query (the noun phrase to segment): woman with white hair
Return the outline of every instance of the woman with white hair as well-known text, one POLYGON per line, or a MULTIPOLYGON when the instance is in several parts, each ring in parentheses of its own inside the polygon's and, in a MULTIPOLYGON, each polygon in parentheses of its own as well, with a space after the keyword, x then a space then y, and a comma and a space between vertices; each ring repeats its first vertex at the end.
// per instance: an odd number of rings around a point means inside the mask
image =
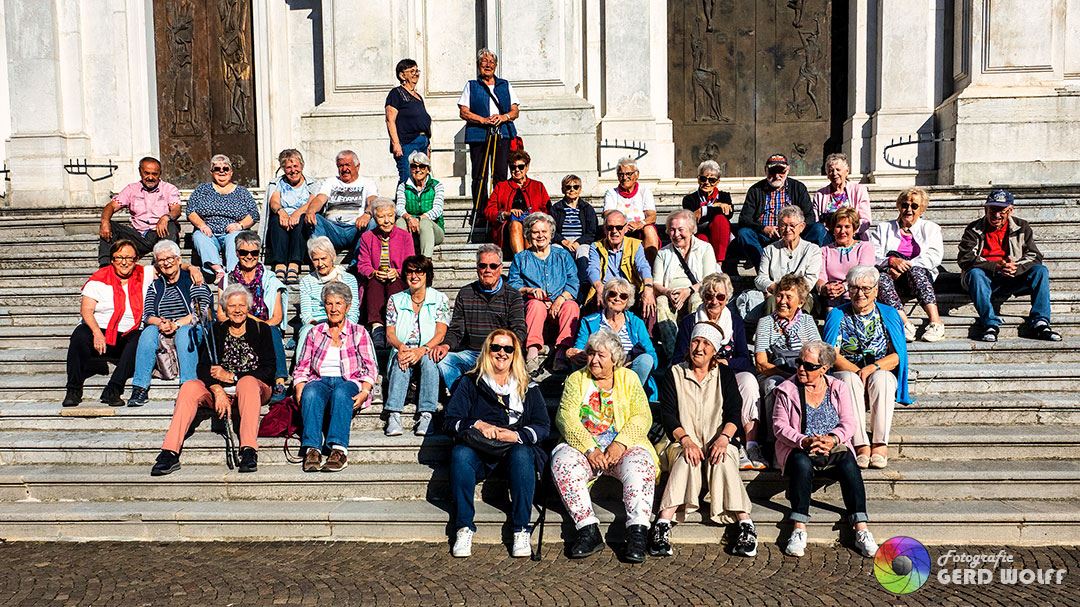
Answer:
POLYGON ((365 281, 364 294, 364 310, 361 316, 362 322, 374 332, 385 323, 386 304, 391 296, 406 289, 401 275, 403 260, 415 254, 413 240, 410 233, 394 225, 395 219, 395 204, 387 198, 377 198, 371 203, 370 208, 377 226, 361 234, 357 248, 356 263, 357 274, 365 281))
POLYGON ((196 329, 201 319, 209 312, 211 295, 207 285, 195 285, 189 273, 181 271, 182 262, 180 246, 170 240, 160 240, 152 249, 153 260, 158 276, 149 286, 145 296, 141 321, 144 327, 138 341, 131 395, 127 404, 132 407, 146 404, 153 371, 157 362, 157 352, 162 337, 172 338, 177 359, 180 384, 195 378, 201 340, 196 329))
POLYGON ((718 271, 713 248, 708 242, 695 238, 697 224, 693 213, 684 209, 673 211, 667 218, 666 227, 671 242, 661 249, 654 260, 652 269, 654 289, 657 295, 657 328, 660 345, 669 360, 674 351, 679 320, 697 309, 702 302, 699 292, 702 278, 718 271))
POLYGON ((258 206, 250 192, 245 188, 233 183, 233 166, 228 156, 217 154, 210 159, 211 182, 201 184, 195 188, 189 198, 187 206, 188 218, 195 229, 192 235, 194 249, 199 256, 203 270, 214 274, 218 283, 226 272, 232 270, 237 264, 235 237, 241 231, 249 229, 259 221, 260 216, 258 206), (226 258, 222 265, 222 249, 226 258))
POLYGON ((635 158, 625 157, 619 160, 616 170, 619 184, 605 193, 603 211, 618 210, 626 216, 627 225, 624 235, 642 239, 648 261, 652 263, 656 256, 660 245, 660 240, 656 225, 656 204, 650 188, 638 182, 639 172, 635 158))
POLYGON ((527 330, 525 366, 531 375, 539 370, 541 351, 546 349, 545 328, 554 334, 555 362, 561 368, 566 368, 565 352, 570 346, 581 313, 576 300, 579 289, 579 281, 574 258, 565 248, 552 246, 552 239, 555 229, 555 220, 545 212, 531 213, 525 220, 524 229, 529 248, 516 254, 510 266, 508 281, 510 287, 519 291, 525 304, 525 317, 527 330))
POLYGON ((856 425, 853 441, 857 463, 860 468, 885 468, 888 463, 888 446, 893 414, 896 403, 907 405, 915 402, 908 390, 908 358, 903 316, 894 308, 877 302, 880 273, 874 266, 853 266, 846 279, 850 302, 834 308, 825 319, 824 340, 839 351, 834 374, 851 386, 856 425), (866 412, 869 406, 872 442, 866 433, 866 412))
POLYGON ((304 159, 297 149, 286 149, 278 154, 279 169, 283 175, 267 184, 266 197, 270 215, 266 224, 267 262, 273 269, 278 278, 286 284, 295 284, 299 279, 299 268, 303 261, 303 244, 306 239, 306 225, 304 218, 309 200, 317 192, 303 174, 304 159))
POLYGON ((867 233, 871 225, 871 213, 870 200, 866 185, 849 181, 850 168, 846 155, 842 153, 831 153, 825 159, 825 170, 829 183, 811 195, 815 216, 813 221, 829 226, 831 215, 842 208, 851 208, 855 210, 859 219, 853 236, 858 240, 868 240, 867 233))
POLYGON ((712 244, 717 264, 724 262, 731 239, 731 227, 730 220, 733 214, 733 205, 730 193, 719 189, 718 185, 721 175, 721 169, 717 162, 710 159, 702 162, 698 167, 698 189, 684 196, 682 200, 682 208, 692 212, 697 222, 697 237, 712 244))
POLYGON ((257 436, 261 406, 268 402, 274 377, 275 357, 270 328, 250 317, 253 295, 242 285, 234 284, 227 287, 221 297, 225 312, 224 320, 214 323, 208 340, 211 346, 200 350, 197 378, 185 382, 180 388, 172 418, 156 462, 151 471, 152 476, 167 475, 179 469, 183 443, 199 408, 213 408, 219 418, 225 419, 233 407, 237 407, 239 415, 240 464, 238 472, 245 473, 257 471, 257 436))
POLYGON ((417 150, 410 154, 408 160, 409 178, 398 184, 395 199, 395 209, 398 216, 397 227, 410 233, 418 247, 418 254, 431 258, 435 246, 443 242, 445 234, 443 211, 445 198, 444 185, 431 176, 431 164, 429 158, 425 152, 417 150))
POLYGON ((659 459, 647 435, 653 422, 649 405, 637 375, 623 366, 625 355, 619 336, 606 329, 591 334, 584 350, 588 361, 586 367, 568 376, 555 422, 565 440, 553 450, 551 464, 554 483, 577 531, 570 553, 570 558, 584 558, 603 548, 603 541, 589 492, 590 484, 604 474, 617 478, 623 486, 623 502, 626 512, 626 550, 624 556, 629 562, 643 562, 645 558, 648 526, 651 519, 656 480, 659 473, 659 459))
POLYGON ((737 307, 748 323, 755 324, 762 316, 772 313, 776 307, 776 292, 779 280, 787 275, 797 275, 805 281, 807 294, 802 303, 808 312, 813 309, 812 289, 816 286, 822 262, 821 247, 800 237, 806 226, 806 220, 800 207, 790 205, 781 209, 777 228, 780 239, 765 247, 762 255, 754 282, 755 289, 745 291, 737 297, 737 307))
POLYGON ((341 282, 349 288, 352 294, 352 302, 347 313, 348 321, 359 323, 359 308, 360 294, 355 276, 347 271, 344 266, 336 263, 337 256, 333 243, 325 236, 311 238, 307 243, 308 254, 313 270, 301 278, 299 286, 300 326, 297 333, 296 354, 303 350, 307 335, 311 328, 327 319, 327 315, 321 296, 323 287, 330 282, 341 282))

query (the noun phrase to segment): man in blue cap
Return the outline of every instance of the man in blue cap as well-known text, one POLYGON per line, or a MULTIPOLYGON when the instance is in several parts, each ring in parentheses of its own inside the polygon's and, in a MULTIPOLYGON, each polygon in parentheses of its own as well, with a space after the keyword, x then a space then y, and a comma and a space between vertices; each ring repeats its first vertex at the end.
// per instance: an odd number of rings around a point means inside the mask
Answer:
POLYGON ((958 247, 958 264, 963 272, 961 283, 970 295, 980 318, 973 331, 977 340, 996 343, 1002 320, 993 307, 992 298, 1019 294, 1030 293, 1032 304, 1028 320, 1018 328, 1020 336, 1049 341, 1060 341, 1061 337, 1050 325, 1051 308, 1049 270, 1042 262, 1043 257, 1036 244, 1033 231, 1028 222, 1013 216, 1015 197, 1007 190, 997 189, 990 193, 984 205, 984 217, 967 225, 958 247))

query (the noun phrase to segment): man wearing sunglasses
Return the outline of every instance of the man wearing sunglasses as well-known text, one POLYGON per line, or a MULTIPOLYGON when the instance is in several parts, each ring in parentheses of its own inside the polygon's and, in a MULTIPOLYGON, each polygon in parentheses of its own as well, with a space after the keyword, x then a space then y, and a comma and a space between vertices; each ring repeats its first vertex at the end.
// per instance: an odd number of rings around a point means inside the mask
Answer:
POLYGON ((588 280, 592 287, 585 301, 595 300, 597 310, 605 307, 602 299, 603 285, 612 279, 619 278, 627 280, 636 288, 640 296, 636 305, 636 310, 651 330, 656 318, 656 297, 654 292, 652 270, 647 260, 641 240, 623 235, 628 224, 624 214, 616 209, 605 212, 602 226, 603 234, 602 239, 593 243, 587 271, 588 280))
POLYGON ((772 154, 765 162, 766 177, 750 187, 740 213, 737 237, 742 258, 756 268, 760 262, 765 246, 779 239, 780 210, 789 205, 798 206, 808 221, 802 234, 802 238, 819 246, 825 244, 827 232, 821 224, 810 220, 815 216, 808 190, 804 184, 788 177, 789 169, 788 159, 782 154, 772 154))
POLYGON ((518 291, 506 285, 502 275, 502 251, 498 246, 491 244, 482 244, 477 251, 476 264, 478 280, 462 288, 456 297, 451 321, 442 344, 432 349, 430 356, 438 365, 446 389, 452 391, 455 384, 462 375, 474 367, 487 336, 495 329, 507 329, 513 331, 524 344, 526 340, 526 327, 522 297, 518 291))

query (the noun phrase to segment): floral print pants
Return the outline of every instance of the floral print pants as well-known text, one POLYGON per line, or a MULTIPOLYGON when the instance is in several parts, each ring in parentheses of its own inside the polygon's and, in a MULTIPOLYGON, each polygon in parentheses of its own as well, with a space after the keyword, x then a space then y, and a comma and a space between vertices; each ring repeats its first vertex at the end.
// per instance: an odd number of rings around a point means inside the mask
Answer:
POLYGON ((905 273, 899 276, 895 281, 883 270, 880 276, 878 301, 900 310, 903 304, 897 289, 898 286, 906 286, 908 290, 912 292, 920 305, 927 305, 936 304, 936 296, 933 277, 929 270, 921 267, 912 267, 905 273))
POLYGON ((573 519, 577 530, 599 522, 594 512, 588 486, 602 474, 607 474, 619 480, 623 487, 623 501, 627 516, 627 525, 650 525, 656 480, 656 469, 652 456, 643 447, 633 447, 626 451, 619 463, 606 472, 594 471, 583 453, 564 443, 555 448, 551 462, 553 478, 565 507, 573 519))

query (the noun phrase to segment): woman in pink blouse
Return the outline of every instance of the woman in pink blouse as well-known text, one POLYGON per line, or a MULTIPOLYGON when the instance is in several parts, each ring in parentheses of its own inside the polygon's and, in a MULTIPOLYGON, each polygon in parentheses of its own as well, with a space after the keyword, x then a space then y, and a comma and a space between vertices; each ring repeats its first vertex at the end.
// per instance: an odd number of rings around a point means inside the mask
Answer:
POLYGON ((812 194, 812 201, 815 213, 815 221, 829 225, 831 215, 842 208, 853 208, 857 213, 860 220, 856 223, 855 238, 859 240, 868 240, 867 231, 871 224, 870 199, 865 185, 848 181, 850 169, 846 155, 839 153, 833 153, 826 157, 825 166, 829 184, 812 194))
POLYGON ((865 241, 855 239, 855 234, 860 221, 859 213, 851 207, 843 207, 831 215, 829 226, 834 242, 822 247, 822 262, 818 277, 816 289, 825 305, 825 312, 849 300, 846 284, 847 271, 859 265, 874 265, 875 253, 873 245, 865 241))

